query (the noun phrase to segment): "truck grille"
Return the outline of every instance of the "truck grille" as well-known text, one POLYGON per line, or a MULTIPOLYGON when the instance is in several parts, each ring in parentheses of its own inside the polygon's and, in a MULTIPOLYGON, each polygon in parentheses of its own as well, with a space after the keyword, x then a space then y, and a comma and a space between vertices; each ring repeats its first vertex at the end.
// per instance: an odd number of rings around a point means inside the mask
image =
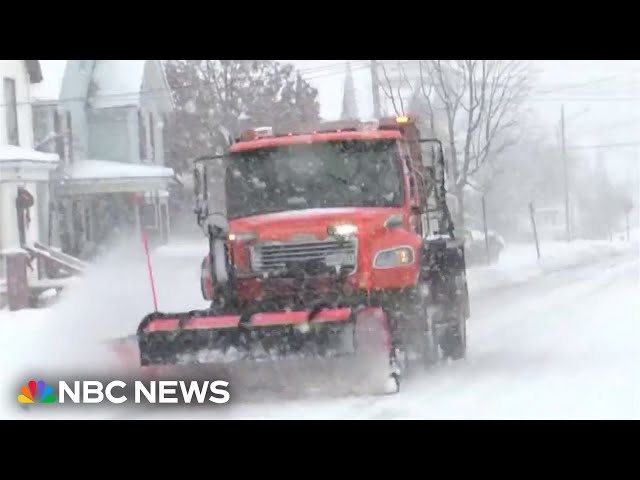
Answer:
POLYGON ((327 267, 349 267, 355 269, 357 260, 357 241, 344 242, 333 240, 320 241, 285 243, 265 243, 254 246, 251 250, 251 264, 254 272, 276 272, 285 271, 294 265, 303 266, 319 263, 327 267))

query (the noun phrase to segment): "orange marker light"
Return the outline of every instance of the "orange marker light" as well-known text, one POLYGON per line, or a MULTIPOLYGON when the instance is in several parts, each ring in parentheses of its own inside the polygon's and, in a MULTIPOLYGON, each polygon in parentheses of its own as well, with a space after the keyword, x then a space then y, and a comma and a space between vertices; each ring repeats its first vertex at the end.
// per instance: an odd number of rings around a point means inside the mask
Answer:
POLYGON ((400 116, 396 117, 396 123, 400 124, 404 124, 409 122, 409 117, 405 116, 400 116))

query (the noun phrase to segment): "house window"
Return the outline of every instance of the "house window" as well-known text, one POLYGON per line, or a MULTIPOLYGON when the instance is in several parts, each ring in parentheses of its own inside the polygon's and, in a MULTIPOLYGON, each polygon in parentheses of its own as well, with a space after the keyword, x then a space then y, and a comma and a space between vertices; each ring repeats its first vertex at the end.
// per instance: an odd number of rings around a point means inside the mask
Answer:
POLYGON ((155 158, 155 130, 153 118, 153 113, 149 111, 149 130, 150 148, 149 157, 152 163, 154 162, 155 158))
POLYGON ((139 151, 140 161, 144 161, 147 156, 146 132, 144 122, 144 118, 141 110, 138 110, 139 144, 139 151))
POLYGON ((73 143, 74 145, 73 138, 72 121, 71 112, 67 111, 66 112, 67 135, 68 147, 68 158, 71 163, 74 159, 73 143))
POLYGON ((64 150, 64 142, 62 128, 62 122, 60 113, 58 110, 54 110, 53 113, 54 128, 55 140, 55 153, 57 153, 61 161, 65 159, 64 150))
POLYGON ((170 130, 169 119, 168 115, 164 114, 162 117, 162 133, 163 151, 164 161, 171 156, 169 148, 170 148, 170 139, 169 134, 170 130))
POLYGON ((15 85, 15 79, 4 78, 4 96, 6 108, 6 120, 7 142, 10 145, 19 146, 19 141, 18 121, 17 112, 17 105, 15 85))

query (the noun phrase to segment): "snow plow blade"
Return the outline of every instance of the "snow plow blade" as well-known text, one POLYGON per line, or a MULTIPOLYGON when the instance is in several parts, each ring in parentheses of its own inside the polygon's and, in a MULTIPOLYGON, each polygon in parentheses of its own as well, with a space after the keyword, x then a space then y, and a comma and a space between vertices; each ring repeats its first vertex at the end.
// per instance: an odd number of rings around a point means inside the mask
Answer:
POLYGON ((354 353, 354 335, 357 313, 353 308, 328 308, 311 311, 294 311, 262 312, 244 315, 226 315, 204 310, 174 314, 154 312, 146 316, 138 326, 137 337, 141 366, 162 365, 177 365, 211 363, 226 363, 238 360, 248 360, 317 356, 321 357, 350 354, 354 353))

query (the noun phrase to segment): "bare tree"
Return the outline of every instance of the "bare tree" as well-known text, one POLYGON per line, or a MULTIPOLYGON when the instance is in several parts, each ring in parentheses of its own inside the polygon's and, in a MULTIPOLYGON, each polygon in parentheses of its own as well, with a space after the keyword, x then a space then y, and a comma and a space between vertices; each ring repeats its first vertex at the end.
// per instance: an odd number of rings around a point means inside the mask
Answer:
MULTIPOLYGON (((398 62, 396 82, 392 82, 384 65, 380 86, 385 96, 390 99, 396 114, 417 113, 425 116, 431 130, 442 133, 447 152, 449 189, 458 198, 459 210, 458 223, 462 225, 464 187, 468 185, 476 186, 472 180, 473 176, 517 141, 517 126, 521 116, 520 106, 528 93, 531 85, 530 66, 525 62, 509 60, 457 60, 453 61, 423 60, 414 62, 398 62), (411 92, 412 101, 410 108, 420 105, 420 112, 407 112, 402 96, 401 85, 411 92), (418 68, 411 73, 415 80, 412 84, 407 73, 408 63, 418 68)), ((492 170, 498 167, 492 164, 492 170)))

